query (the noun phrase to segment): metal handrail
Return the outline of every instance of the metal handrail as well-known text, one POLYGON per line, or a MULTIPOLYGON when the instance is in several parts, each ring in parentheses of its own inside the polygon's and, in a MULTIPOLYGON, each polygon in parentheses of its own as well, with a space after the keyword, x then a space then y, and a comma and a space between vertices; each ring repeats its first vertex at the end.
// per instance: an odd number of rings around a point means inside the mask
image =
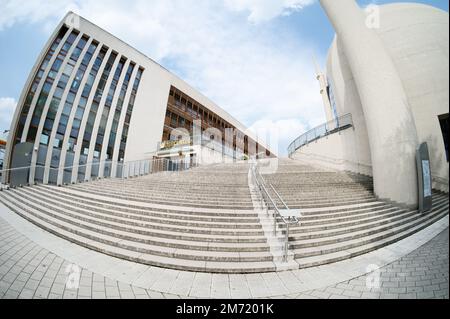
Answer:
POLYGON ((283 205, 286 208, 284 209, 289 209, 289 208, 282 198, 279 194, 275 189, 272 184, 269 184, 272 190, 275 194, 279 200, 283 205))
MULTIPOLYGON (((260 191, 261 195, 261 200, 265 202, 267 207, 268 212, 270 209, 270 204, 274 210, 274 236, 276 236, 278 218, 285 224, 286 228, 285 234, 284 245, 283 262, 288 262, 289 238, 290 224, 298 224, 299 220, 296 218, 287 218, 283 216, 280 212, 278 207, 276 203, 268 191, 265 185, 265 180, 258 170, 257 164, 252 165, 252 174, 260 191), (262 181, 258 180, 258 175, 262 181)), ((287 205, 278 193, 270 183, 270 186, 286 209, 289 209, 287 205)))
MULTIPOLYGON (((85 168, 89 166, 93 167, 107 164, 115 164, 122 169, 120 174, 117 173, 112 176, 106 176, 102 178, 116 178, 125 179, 131 177, 147 175, 159 172, 170 171, 183 171, 198 165, 195 163, 190 163, 189 167, 182 161, 176 161, 163 158, 158 159, 154 159, 130 161, 124 162, 107 160, 96 162, 91 162, 80 165, 74 165, 61 168, 62 173, 66 170, 77 168, 78 171, 81 168, 85 168)), ((3 173, 24 170, 39 169, 47 169, 50 171, 60 171, 60 168, 54 168, 47 165, 36 164, 34 165, 0 170, 0 177, 3 173)), ((1 189, 4 186, 11 186, 8 184, 2 184, 0 180, 1 189)), ((86 181, 94 180, 97 178, 95 177, 91 177, 86 181)))
POLYGON ((349 113, 335 119, 335 120, 327 122, 316 127, 304 133, 294 140, 288 147, 289 157, 296 151, 300 148, 320 138, 343 130, 353 126, 352 114, 349 113))

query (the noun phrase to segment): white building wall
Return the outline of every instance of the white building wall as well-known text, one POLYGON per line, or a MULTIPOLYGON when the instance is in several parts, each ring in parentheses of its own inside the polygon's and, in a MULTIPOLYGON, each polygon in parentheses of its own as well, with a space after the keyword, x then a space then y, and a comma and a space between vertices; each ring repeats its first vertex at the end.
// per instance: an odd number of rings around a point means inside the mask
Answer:
POLYGON ((350 128, 337 133, 324 137, 302 147, 296 152, 292 156, 293 159, 298 160, 309 165, 328 168, 336 170, 349 171, 365 175, 372 176, 372 168, 370 164, 366 164, 358 160, 360 154, 356 148, 346 148, 346 146, 352 144, 356 145, 358 143, 355 140, 358 136, 354 130, 350 128))
MULTIPOLYGON (((376 30, 393 61, 400 78, 414 118, 419 142, 428 142, 430 153, 434 188, 448 192, 449 167, 445 154, 444 144, 438 116, 449 112, 449 40, 448 13, 432 7, 418 4, 392 4, 380 6, 380 29, 376 30)), ((363 109, 357 87, 345 53, 337 37, 330 48, 327 64, 327 71, 337 103, 338 115, 352 114, 354 125, 354 131, 346 130, 342 135, 321 140, 297 151, 293 158, 306 158, 326 165, 330 163, 337 169, 348 169, 355 172, 362 173, 370 171, 371 163, 370 149, 363 109)))
MULTIPOLYGON (((29 112, 27 122, 21 136, 23 143, 27 135, 33 111, 48 72, 71 29, 79 31, 78 38, 74 43, 59 71, 49 95, 42 114, 37 135, 35 139, 35 149, 41 153, 41 149, 46 152, 40 161, 45 162, 46 167, 43 179, 45 184, 49 179, 49 175, 55 175, 58 171, 58 177, 52 176, 52 181, 61 184, 66 161, 68 145, 68 136, 74 121, 74 113, 77 109, 79 101, 79 96, 84 87, 91 68, 102 46, 106 46, 108 51, 96 75, 82 118, 78 136, 73 155, 73 170, 67 169, 68 180, 75 182, 83 178, 83 170, 87 171, 84 180, 89 180, 91 175, 103 177, 101 169, 108 165, 109 171, 111 163, 104 164, 107 148, 118 96, 128 64, 132 61, 135 66, 129 82, 125 99, 123 104, 112 157, 112 172, 114 177, 116 170, 121 138, 132 89, 134 85, 138 69, 144 70, 137 90, 131 118, 129 123, 127 141, 123 161, 135 161, 152 158, 157 150, 158 142, 161 142, 165 117, 170 89, 172 85, 191 97, 242 132, 248 135, 250 139, 257 140, 242 124, 186 83, 143 54, 94 24, 72 13, 68 13, 64 18, 41 54, 32 71, 15 113, 11 137, 6 155, 7 165, 9 161, 14 133, 22 108, 24 99, 29 90, 30 82, 36 78, 36 70, 54 39, 61 26, 65 23, 69 30, 61 42, 47 67, 45 72, 40 81, 29 112), (56 152, 62 152, 59 163, 59 168, 53 169, 50 174, 49 166, 53 159, 53 143, 68 89, 72 83, 74 73, 70 77, 53 125, 50 143, 48 149, 44 150, 44 146, 40 144, 41 133, 52 97, 65 65, 78 41, 83 35, 87 35, 90 41, 96 40, 99 44, 96 53, 92 58, 89 68, 85 71, 83 80, 76 94, 75 101, 71 110, 64 139, 64 144, 61 149, 56 152), (117 54, 116 59, 112 62, 112 66, 100 99, 95 120, 89 113, 91 109, 93 98, 104 70, 105 65, 111 54, 117 54), (122 56, 127 60, 118 81, 116 89, 107 119, 101 119, 110 87, 118 64, 122 56), (90 122, 94 122, 87 157, 81 155, 84 135, 88 118, 90 122), (102 148, 98 159, 93 155, 98 134, 104 134, 102 148), (100 123, 105 123, 106 129, 99 129, 100 123), (86 161, 86 168, 80 165, 86 161)), ((35 171, 32 167, 29 175, 30 183, 34 182, 35 171)), ((87 50, 88 44, 84 49, 77 62, 78 66, 87 50)), ((37 161, 37 152, 31 160, 34 165, 37 161)), ((259 142, 263 147, 267 148, 266 144, 259 142)), ((68 182, 66 177, 63 182, 68 182)))
MULTIPOLYGON (((246 127, 221 108, 184 81, 157 63, 124 42, 92 23, 80 17, 80 27, 83 32, 94 37, 98 41, 109 46, 119 53, 124 55, 145 69, 139 88, 133 110, 124 161, 134 161, 149 158, 156 151, 157 143, 161 141, 165 115, 171 84, 231 124, 254 140, 257 138, 251 133, 247 131, 246 127)), ((258 141, 263 147, 268 148, 264 142, 258 141)))

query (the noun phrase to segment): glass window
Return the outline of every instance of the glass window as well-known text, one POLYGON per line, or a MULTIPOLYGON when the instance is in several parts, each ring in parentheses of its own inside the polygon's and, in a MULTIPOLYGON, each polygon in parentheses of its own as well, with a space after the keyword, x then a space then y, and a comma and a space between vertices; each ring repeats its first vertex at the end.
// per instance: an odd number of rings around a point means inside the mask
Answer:
POLYGON ((77 91, 80 85, 80 80, 76 79, 74 79, 72 85, 71 90, 75 92, 77 91))
POLYGON ((66 42, 72 44, 75 40, 78 34, 77 32, 72 32, 67 39, 66 42))
POLYGON ((64 136, 66 129, 66 125, 60 124, 59 125, 57 131, 59 134, 63 134, 64 136))
POLYGON ((69 76, 68 76, 64 74, 62 74, 60 78, 60 82, 63 83, 64 83, 64 88, 65 86, 68 82, 69 80, 69 76))
POLYGON ((76 112, 75 117, 77 119, 82 120, 84 112, 84 109, 82 108, 78 108, 76 112))
POLYGON ((49 140, 49 136, 44 134, 41 134, 40 143, 40 144, 44 145, 48 145, 49 140))
POLYGON ((61 148, 62 144, 62 140, 60 140, 57 138, 55 138, 53 143, 53 147, 57 148, 61 148))
POLYGON ((79 106, 84 108, 86 106, 87 102, 87 98, 83 97, 81 97, 79 102, 79 106))
POLYGON ((66 125, 67 125, 69 118, 67 115, 61 115, 60 122, 61 124, 66 125))
POLYGON ((59 59, 56 59, 53 65, 52 70, 58 71, 61 66, 63 61, 62 60, 58 58, 59 59))
POLYGON ((73 123, 73 127, 78 129, 78 127, 79 129, 81 125, 81 121, 79 120, 74 120, 73 123))
POLYGON ((66 102, 71 104, 73 103, 75 98, 75 94, 71 92, 70 92, 67 97, 66 102))
POLYGON ((44 129, 51 131, 54 121, 51 119, 46 119, 46 121, 44 123, 44 129))
POLYGON ((75 48, 72 54, 71 59, 76 61, 79 57, 82 51, 81 49, 77 47, 78 48, 75 48))
POLYGON ((57 75, 57 72, 52 70, 50 72, 49 70, 48 77, 48 78, 53 79, 55 79, 57 75))
POLYGON ((67 103, 65 105, 62 113, 65 115, 69 116, 71 112, 72 106, 71 104, 67 103))
POLYGON ((62 88, 57 87, 55 91, 54 96, 55 97, 59 99, 61 99, 64 91, 63 90, 62 88))

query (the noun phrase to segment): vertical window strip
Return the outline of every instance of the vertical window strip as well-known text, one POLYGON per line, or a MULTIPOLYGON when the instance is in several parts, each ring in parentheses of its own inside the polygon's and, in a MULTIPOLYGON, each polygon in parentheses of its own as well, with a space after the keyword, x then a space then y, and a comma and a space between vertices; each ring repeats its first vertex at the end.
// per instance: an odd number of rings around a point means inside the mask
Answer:
POLYGON ((124 80, 117 103, 114 116, 109 139, 107 151, 107 158, 112 160, 113 156, 113 152, 117 134, 117 132, 121 115, 126 94, 131 76, 134 69, 135 65, 134 63, 130 63, 126 74, 124 80))
POLYGON ((123 126, 121 142, 118 156, 118 160, 120 160, 124 159, 124 158, 126 147, 128 136, 129 125, 130 125, 132 113, 136 96, 139 86, 140 82, 143 72, 143 68, 139 68, 133 85, 131 94, 128 106, 124 124, 123 126))
MULTIPOLYGON (((82 80, 92 57, 92 53, 89 51, 95 50, 97 46, 96 42, 92 42, 86 52, 78 67, 70 85, 70 88, 61 113, 60 115, 56 133, 53 145, 49 145, 52 147, 51 168, 58 168, 60 160, 60 151, 62 148, 65 135, 70 133, 67 130, 69 126, 69 117, 72 112, 74 102, 78 94, 79 96, 79 85, 82 80)), ((83 36, 79 41, 77 48, 83 51, 89 39, 87 36, 83 36)), ((80 58, 80 54, 73 52, 71 57, 71 61, 76 64, 80 58), (78 60, 74 60, 75 57, 78 60)), ((77 122, 73 121, 75 126, 77 122)), ((70 73, 66 75, 70 77, 70 73)), ((70 139, 68 143, 71 143, 70 139)))
MULTIPOLYGON (((107 52, 107 48, 103 47, 100 52, 96 58, 95 62, 89 74, 88 73, 88 78, 85 84, 78 104, 70 134, 70 140, 69 151, 73 151, 74 147, 77 143, 81 124, 87 105, 87 101, 89 97, 91 90, 99 69, 107 52)), ((86 54, 89 57, 90 54, 90 57, 88 61, 85 56, 83 60, 82 64, 87 66, 89 64, 90 60, 98 45, 98 43, 92 43, 86 54)))
POLYGON ((39 68, 36 73, 31 86, 26 96, 24 104, 22 108, 21 113, 19 120, 19 125, 16 131, 13 143, 16 144, 20 143, 27 117, 30 110, 30 107, 36 92, 38 86, 46 69, 58 46, 68 31, 67 27, 63 26, 59 31, 57 36, 48 50, 39 68))
POLYGON ((115 94, 120 76, 121 76, 124 65, 126 61, 126 58, 122 57, 116 69, 113 79, 111 83, 109 92, 104 107, 99 129, 97 136, 96 142, 95 151, 101 154, 104 137, 105 132, 112 104, 113 98, 115 94))
POLYGON ((42 113, 52 86, 56 75, 59 71, 64 59, 77 36, 78 32, 76 31, 72 31, 61 49, 50 70, 46 79, 43 87, 41 91, 34 110, 27 138, 27 142, 34 142, 36 137, 37 130, 42 113))
POLYGON ((82 148, 82 154, 87 155, 89 148, 91 138, 97 113, 103 92, 114 62, 117 56, 117 53, 113 52, 110 56, 105 66, 104 70, 97 87, 91 107, 87 122, 86 127, 84 134, 82 148))
MULTIPOLYGON (((45 122, 44 128, 42 134, 46 136, 47 138, 51 136, 51 134, 53 127, 54 121, 61 103, 61 98, 68 84, 68 82, 74 71, 74 68, 77 61, 70 58, 61 76, 54 94, 52 98, 45 122)), ((71 88, 64 102, 64 112, 70 112, 75 98, 76 91, 74 92, 71 88)), ((82 37, 79 42, 76 48, 83 49, 87 42, 85 37, 82 37)), ((62 143, 62 140, 58 139, 58 143, 62 143)), ((55 145, 56 147, 60 147, 60 145, 55 145)))

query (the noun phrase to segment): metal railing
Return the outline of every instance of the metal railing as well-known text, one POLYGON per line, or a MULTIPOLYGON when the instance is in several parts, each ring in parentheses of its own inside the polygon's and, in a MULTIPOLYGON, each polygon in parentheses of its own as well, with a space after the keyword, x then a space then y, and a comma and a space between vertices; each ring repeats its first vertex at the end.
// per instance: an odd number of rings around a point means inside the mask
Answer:
POLYGON ((274 236, 278 235, 277 234, 278 221, 280 220, 284 225, 285 229, 283 249, 283 262, 288 262, 289 238, 290 226, 294 224, 299 224, 299 219, 295 217, 286 217, 282 215, 276 201, 277 200, 281 203, 282 209, 289 211, 289 208, 279 194, 275 189, 272 184, 266 182, 264 178, 259 171, 257 164, 256 162, 252 167, 252 174, 261 195, 261 203, 265 205, 268 213, 273 210, 273 228, 274 236), (267 188, 270 187, 275 195, 276 199, 273 198, 267 188))
POLYGON ((353 127, 352 115, 350 113, 339 117, 332 121, 325 123, 314 128, 301 135, 290 144, 288 148, 289 158, 296 151, 300 148, 316 140, 326 136, 332 134, 339 132, 348 128, 353 127))
POLYGON ((61 169, 38 164, 31 166, 22 167, 0 170, 0 190, 5 188, 28 185, 30 173, 33 169, 35 177, 34 183, 44 183, 44 172, 48 170, 48 175, 46 184, 68 184, 85 182, 105 178, 113 178, 124 179, 148 175, 161 172, 171 172, 184 171, 198 166, 196 162, 179 159, 175 160, 161 158, 163 159, 153 159, 124 162, 112 161, 92 162, 80 165, 67 166, 61 169), (2 176, 7 173, 22 174, 22 182, 11 182, 11 175, 9 184, 2 184, 2 176), (90 166, 92 172, 90 176, 85 176, 86 170, 90 166), (103 167, 103 175, 98 175, 100 167, 103 167), (61 172, 63 178, 57 178, 61 172), (75 174, 76 178, 74 180, 72 174, 75 174), (76 173, 71 172, 76 169, 76 173), (62 183, 57 182, 62 179, 62 183))

